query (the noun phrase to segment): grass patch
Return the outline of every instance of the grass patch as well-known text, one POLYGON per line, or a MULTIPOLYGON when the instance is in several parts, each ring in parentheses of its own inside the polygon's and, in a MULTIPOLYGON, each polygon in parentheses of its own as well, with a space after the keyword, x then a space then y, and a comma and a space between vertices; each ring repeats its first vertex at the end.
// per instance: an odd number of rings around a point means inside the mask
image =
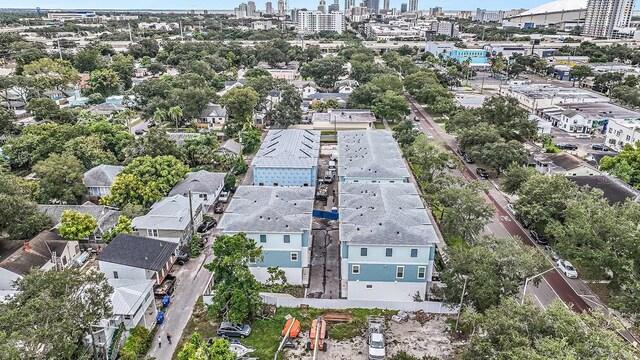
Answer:
POLYGON ((201 338, 206 338, 215 337, 218 326, 215 322, 210 320, 206 313, 206 309, 200 296, 195 305, 193 312, 187 324, 186 325, 182 335, 178 342, 175 353, 173 354, 172 359, 177 359, 177 355, 182 348, 184 344, 190 340, 193 333, 198 332, 201 338))
POLYGON ((263 284, 260 290, 262 292, 266 292, 283 293, 291 295, 298 298, 304 298, 304 288, 302 285, 298 285, 286 284, 283 288, 279 285, 275 287, 269 286, 263 284))
POLYGON ((337 140, 335 139, 321 139, 320 143, 337 143, 337 140))
POLYGON ((611 301, 611 293, 608 287, 608 284, 604 283, 593 283, 587 282, 586 284, 601 301, 608 307, 611 301))
POLYGON ((139 118, 135 120, 130 123, 131 128, 132 127, 140 123, 141 121, 142 123, 142 118, 139 118))
POLYGON ((376 122, 374 123, 375 129, 385 129, 385 127, 383 123, 379 122, 376 122))
MULTIPOLYGON (((364 335, 366 330, 367 322, 367 317, 371 315, 379 315, 390 316, 396 313, 396 311, 383 310, 377 309, 353 309, 341 310, 286 308, 277 308, 276 314, 272 318, 254 321, 252 325, 253 330, 251 335, 242 341, 245 344, 252 347, 257 350, 250 355, 261 360, 272 360, 281 339, 281 333, 285 323, 284 317, 289 314, 299 320, 301 323, 303 331, 308 331, 312 321, 318 316, 328 312, 350 312, 353 316, 351 323, 340 323, 336 324, 332 323, 328 325, 329 344, 334 340, 341 341, 364 335)), ((303 337, 301 343, 305 344, 307 339, 303 337)), ((282 352, 279 358, 286 358, 282 352)))
POLYGON ((337 132, 335 131, 323 130, 322 132, 321 130, 321 135, 336 135, 337 132))
POLYGON ((442 117, 436 117, 435 116, 434 121, 439 124, 444 124, 446 122, 446 118, 442 117))

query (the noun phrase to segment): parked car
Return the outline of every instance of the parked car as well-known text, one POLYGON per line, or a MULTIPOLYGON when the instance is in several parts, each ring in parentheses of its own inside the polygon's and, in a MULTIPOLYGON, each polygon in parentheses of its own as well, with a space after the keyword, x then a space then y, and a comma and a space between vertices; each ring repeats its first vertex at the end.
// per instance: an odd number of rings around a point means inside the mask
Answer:
POLYGON ((552 261, 557 262, 560 258, 560 257, 548 244, 547 246, 546 244, 545 249, 549 254, 552 260, 552 261))
POLYGON ((455 150, 458 155, 462 157, 465 155, 465 152, 463 151, 459 148, 455 150))
POLYGON ((244 338, 249 336, 251 332, 251 327, 246 324, 226 322, 222 322, 217 332, 217 336, 236 337, 244 338))
POLYGON ((421 120, 416 116, 414 116, 414 121, 418 122, 421 120))
POLYGON ((144 131, 142 129, 138 129, 134 131, 135 135, 138 135, 139 136, 144 134, 144 131))
POLYGON ((222 214, 224 211, 224 204, 221 202, 217 202, 214 207, 214 213, 217 214, 222 214))
POLYGON ((467 154, 464 154, 463 156, 463 160, 467 163, 474 163, 473 159, 467 154))
POLYGON ((485 169, 481 168, 477 168, 476 170, 476 174, 481 178, 483 179, 487 179, 489 178, 489 174, 488 173, 485 169))
POLYGON ((385 330, 384 325, 385 321, 384 317, 376 316, 369 316, 369 326, 367 331, 368 335, 367 337, 368 349, 368 356, 369 360, 381 360, 385 359, 386 354, 385 347, 385 338, 384 334, 385 330))
POLYGON ((199 227, 198 225, 197 231, 198 233, 202 233, 206 232, 211 229, 217 225, 217 220, 213 219, 212 220, 203 222, 199 227))
POLYGON ((505 207, 508 212, 515 216, 516 215, 516 211, 512 204, 510 203, 505 206, 507 207, 505 207))
POLYGON ((226 203, 228 201, 229 197, 229 192, 223 191, 219 194, 218 201, 221 202, 226 203))
POLYGON ((577 271, 569 261, 561 259, 560 258, 557 262, 558 270, 562 272, 566 277, 574 279, 578 277, 577 271))
POLYGON ((592 150, 601 150, 599 151, 603 150, 605 145, 603 144, 592 144, 591 146, 592 150))
POLYGON ((328 165, 328 169, 334 171, 336 170, 336 162, 332 160, 330 160, 328 165))
POLYGON ((544 245, 548 244, 547 240, 542 235, 538 233, 534 230, 530 230, 530 234, 533 239, 538 243, 544 245))
POLYGON ((560 149, 567 150, 577 150, 578 148, 578 146, 574 144, 560 143, 558 144, 556 144, 554 145, 560 149))
POLYGON ((333 171, 329 170, 325 172, 325 177, 324 175, 323 181, 324 183, 329 184, 333 182, 333 180, 334 176, 333 171))
POLYGON ((455 162, 452 160, 447 160, 446 165, 447 168, 451 169, 455 169, 457 167, 455 162))
POLYGON ((180 252, 177 257, 176 262, 177 264, 182 266, 183 265, 190 260, 190 256, 188 252, 180 252))

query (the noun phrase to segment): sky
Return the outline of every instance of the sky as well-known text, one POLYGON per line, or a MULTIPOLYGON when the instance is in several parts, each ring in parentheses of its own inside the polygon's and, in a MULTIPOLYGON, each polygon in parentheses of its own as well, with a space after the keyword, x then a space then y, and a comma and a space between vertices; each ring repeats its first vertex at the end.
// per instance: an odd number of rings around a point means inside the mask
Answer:
MULTIPOLYGON (((61 9, 77 8, 106 9, 174 9, 179 10, 232 9, 240 3, 249 0, 84 0, 80 1, 58 0, 0 0, 0 8, 26 8, 61 9)), ((419 0, 419 9, 427 9, 431 7, 440 6, 447 10, 475 10, 480 3, 482 8, 508 10, 516 8, 531 8, 551 0, 486 0, 481 2, 466 0, 441 0, 439 4, 436 0, 419 0)), ((319 0, 289 0, 289 8, 316 8, 319 0)), ((391 7, 400 8, 400 4, 409 0, 391 0, 391 7)), ((265 0, 255 0, 258 9, 264 9, 265 0)), ((271 0, 273 7, 277 8, 277 0, 271 0)), ((340 9, 344 7, 344 0, 340 0, 340 9)), ((637 1, 636 10, 640 5, 640 1, 637 1)), ((328 5, 334 0, 326 0, 328 5)), ((380 0, 381 7, 384 0, 380 0)), ((361 0, 356 0, 357 4, 361 0)))

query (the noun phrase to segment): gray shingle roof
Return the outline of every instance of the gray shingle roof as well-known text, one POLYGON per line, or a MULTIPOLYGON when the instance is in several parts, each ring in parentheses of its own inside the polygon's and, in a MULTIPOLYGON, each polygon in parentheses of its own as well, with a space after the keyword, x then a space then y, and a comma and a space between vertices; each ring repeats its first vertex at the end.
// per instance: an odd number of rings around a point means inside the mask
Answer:
POLYGON ((113 183, 117 175, 123 170, 124 166, 110 165, 106 165, 102 164, 104 165, 99 165, 85 172, 83 180, 85 187, 110 187, 113 183))
POLYGON ((340 224, 340 239, 351 244, 374 245, 418 245, 423 246, 439 242, 436 233, 415 185, 408 183, 382 184, 348 183, 340 183, 339 198, 340 224))
POLYGON ((292 129, 286 129, 284 130, 271 130, 265 138, 252 163, 253 167, 305 168, 317 166, 320 148, 320 131, 292 129))
MULTIPOLYGON (((149 212, 145 215, 137 217, 132 220, 132 227, 140 229, 184 230, 190 222, 189 198, 182 195, 174 195, 169 197, 164 198, 152 206, 149 212)), ((196 197, 192 197, 192 206, 195 214, 196 209, 202 204, 203 199, 196 197)))
POLYGON ((587 186, 591 188, 597 188, 603 191, 603 196, 612 204, 622 203, 629 199, 636 201, 640 201, 640 192, 633 189, 619 180, 613 177, 605 175, 588 175, 584 176, 567 176, 567 178, 575 183, 579 186, 587 186))
POLYGON ((202 134, 198 133, 174 133, 168 132, 167 135, 171 140, 175 141, 178 145, 182 145, 184 144, 186 139, 202 136, 202 134))
POLYGON ((33 269, 38 269, 51 260, 52 250, 61 255, 69 242, 59 235, 50 231, 43 231, 28 241, 30 249, 20 248, 0 261, 0 267, 19 275, 27 275, 33 269))
POLYGON ((310 230, 311 226, 314 195, 314 187, 284 187, 262 186, 239 186, 236 192, 219 223, 218 228, 224 232, 261 232, 265 233, 284 232, 300 232, 304 230, 310 230))
POLYGON ((118 234, 104 249, 97 257, 98 260, 139 268, 157 271, 161 270, 176 250, 178 244, 166 241, 128 234, 118 234))
POLYGON ((103 231, 108 231, 114 227, 121 212, 102 205, 97 205, 87 202, 81 205, 37 205, 39 210, 50 218, 54 224, 59 224, 64 211, 69 210, 75 211, 84 214, 90 214, 96 221, 99 229, 103 231))
POLYGON ((228 139, 223 143, 217 151, 221 151, 223 152, 225 151, 230 152, 234 154, 239 155, 242 150, 242 145, 234 140, 232 139, 228 139))
POLYGON ((200 117, 204 118, 207 117, 226 117, 227 113, 226 109, 221 106, 222 105, 216 104, 208 104, 207 106, 202 112, 200 117))
POLYGON ((181 181, 173 187, 168 196, 179 195, 187 195, 190 189, 192 192, 212 194, 223 184, 226 173, 204 171, 206 170, 199 170, 201 171, 187 173, 187 178, 181 181))
POLYGON ((359 130, 357 131, 342 131, 338 132, 338 149, 339 159, 338 164, 339 168, 338 173, 340 177, 353 178, 407 179, 410 176, 397 144, 390 132, 382 130, 359 130))
POLYGON ((111 302, 114 315, 134 315, 139 307, 146 299, 145 295, 150 292, 154 285, 154 280, 136 279, 107 279, 108 284, 113 288, 113 292, 111 296, 111 302))

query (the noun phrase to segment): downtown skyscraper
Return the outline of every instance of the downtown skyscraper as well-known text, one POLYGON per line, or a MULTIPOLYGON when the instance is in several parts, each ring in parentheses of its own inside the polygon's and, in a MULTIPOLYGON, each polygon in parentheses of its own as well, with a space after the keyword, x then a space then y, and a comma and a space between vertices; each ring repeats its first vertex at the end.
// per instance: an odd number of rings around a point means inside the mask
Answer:
POLYGON ((418 0, 409 0, 408 5, 408 12, 417 12, 418 8, 418 0))
POLYGON ((615 28, 625 28, 630 26, 631 17, 634 7, 634 0, 588 0, 583 35, 587 36, 607 38, 611 38, 615 28))

